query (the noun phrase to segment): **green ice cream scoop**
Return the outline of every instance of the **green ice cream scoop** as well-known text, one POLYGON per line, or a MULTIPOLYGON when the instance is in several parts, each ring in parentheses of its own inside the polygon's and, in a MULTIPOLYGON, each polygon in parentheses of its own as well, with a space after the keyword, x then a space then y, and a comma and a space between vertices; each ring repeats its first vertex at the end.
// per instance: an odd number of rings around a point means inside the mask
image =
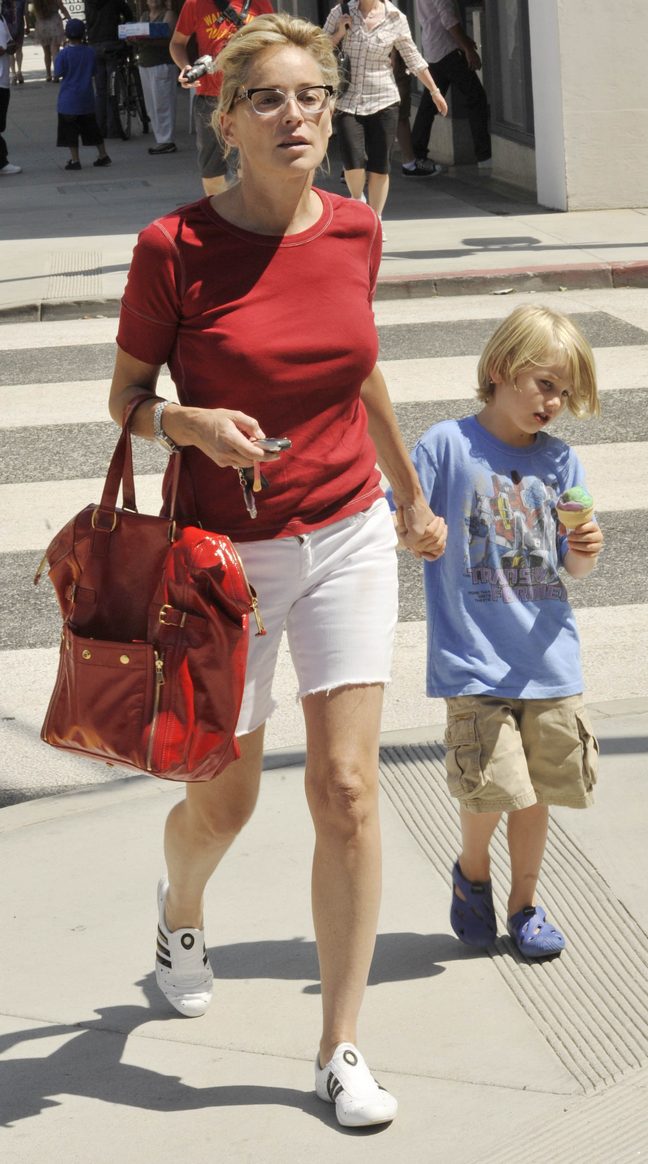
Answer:
POLYGON ((593 499, 589 492, 581 486, 575 486, 563 492, 558 501, 558 508, 576 512, 585 509, 589 509, 593 507, 593 499))

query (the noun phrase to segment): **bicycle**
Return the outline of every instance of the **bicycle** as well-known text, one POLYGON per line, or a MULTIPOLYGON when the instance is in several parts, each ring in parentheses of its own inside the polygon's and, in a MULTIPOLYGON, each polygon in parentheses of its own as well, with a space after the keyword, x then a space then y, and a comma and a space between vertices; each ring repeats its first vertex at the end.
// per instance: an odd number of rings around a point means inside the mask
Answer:
POLYGON ((131 44, 123 44, 114 54, 113 59, 114 65, 110 73, 109 92, 115 119, 124 139, 130 139, 132 122, 137 118, 141 124, 143 134, 148 133, 150 121, 147 113, 138 69, 135 60, 135 52, 131 44))

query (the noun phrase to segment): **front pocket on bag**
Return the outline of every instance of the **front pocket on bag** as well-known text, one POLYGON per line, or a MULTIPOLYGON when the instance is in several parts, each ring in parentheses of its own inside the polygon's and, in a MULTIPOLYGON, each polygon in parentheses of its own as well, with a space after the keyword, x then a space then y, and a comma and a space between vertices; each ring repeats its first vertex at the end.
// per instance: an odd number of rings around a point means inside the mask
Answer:
POLYGON ((476 729, 476 717, 474 713, 458 715, 448 719, 445 736, 446 755, 445 760, 448 787, 451 795, 463 800, 476 796, 483 788, 486 782, 481 767, 481 746, 476 729))
POLYGON ((149 643, 115 642, 81 637, 65 626, 57 681, 43 729, 42 737, 52 745, 97 756, 111 762, 124 763, 143 769, 146 763, 146 737, 153 713, 155 662, 154 650, 149 643))

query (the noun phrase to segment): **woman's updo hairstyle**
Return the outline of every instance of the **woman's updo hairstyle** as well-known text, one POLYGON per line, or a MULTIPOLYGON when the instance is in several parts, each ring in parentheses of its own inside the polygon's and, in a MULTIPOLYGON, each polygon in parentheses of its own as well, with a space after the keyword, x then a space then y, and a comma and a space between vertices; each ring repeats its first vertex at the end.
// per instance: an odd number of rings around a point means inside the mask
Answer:
POLYGON ((223 145, 225 156, 231 149, 223 137, 220 124, 221 114, 230 112, 241 90, 247 88, 247 79, 254 61, 260 53, 272 48, 294 46, 310 53, 319 66, 322 76, 322 83, 337 87, 339 80, 337 61, 330 38, 321 28, 306 21, 281 12, 256 17, 234 34, 218 56, 218 65, 222 75, 222 85, 218 104, 213 115, 212 126, 223 145))

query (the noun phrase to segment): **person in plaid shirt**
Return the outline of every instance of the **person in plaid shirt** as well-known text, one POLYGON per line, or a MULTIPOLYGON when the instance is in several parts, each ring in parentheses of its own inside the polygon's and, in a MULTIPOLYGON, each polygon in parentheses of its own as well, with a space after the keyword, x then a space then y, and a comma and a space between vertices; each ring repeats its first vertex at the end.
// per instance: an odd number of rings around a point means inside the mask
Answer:
POLYGON ((332 9, 323 27, 337 48, 341 43, 350 60, 351 80, 348 88, 336 101, 336 125, 346 183, 353 198, 363 199, 366 181, 368 203, 380 218, 386 202, 389 186, 390 154, 396 134, 399 112, 399 94, 392 69, 391 54, 394 47, 400 53, 409 72, 416 75, 428 91, 436 108, 444 117, 447 113, 447 104, 414 43, 405 15, 389 0, 350 0, 348 13, 344 14, 341 3, 332 9))

